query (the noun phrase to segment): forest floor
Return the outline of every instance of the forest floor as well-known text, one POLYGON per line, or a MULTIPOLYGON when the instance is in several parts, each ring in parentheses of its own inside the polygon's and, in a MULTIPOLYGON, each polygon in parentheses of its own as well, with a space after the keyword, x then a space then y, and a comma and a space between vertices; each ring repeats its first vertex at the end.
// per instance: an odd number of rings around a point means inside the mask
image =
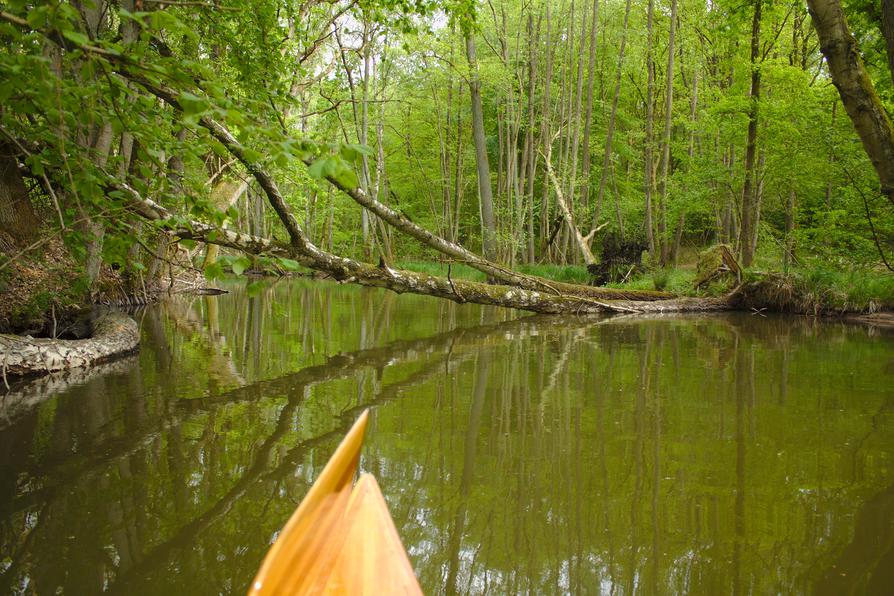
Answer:
MULTIPOLYGON (((82 325, 86 311, 98 304, 115 305, 144 304, 158 299, 170 290, 179 291, 185 288, 204 287, 205 281, 200 272, 189 269, 178 268, 174 280, 165 279, 149 287, 141 286, 137 290, 130 289, 121 271, 105 264, 101 267, 99 278, 90 292, 82 268, 65 245, 59 238, 53 238, 27 253, 0 245, 0 333, 40 336, 67 335, 64 331, 82 325)), ((79 336, 81 331, 67 334, 79 336)))
POLYGON ((0 332, 12 332, 24 334, 39 334, 51 319, 57 316, 62 318, 65 314, 79 309, 84 302, 85 292, 78 284, 77 265, 59 239, 48 241, 41 249, 25 258, 21 255, 0 253, 0 326, 0 332))

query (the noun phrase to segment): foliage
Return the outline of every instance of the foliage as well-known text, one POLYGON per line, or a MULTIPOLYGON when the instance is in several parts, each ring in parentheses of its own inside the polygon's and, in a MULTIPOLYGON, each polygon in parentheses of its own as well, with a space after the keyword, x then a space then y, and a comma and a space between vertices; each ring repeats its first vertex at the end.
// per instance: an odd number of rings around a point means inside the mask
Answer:
MULTIPOLYGON (((541 262, 547 268, 521 268, 554 279, 587 282, 565 225, 553 236, 558 215, 554 191, 545 174, 543 152, 551 147, 555 169, 581 232, 602 224, 605 231, 632 237, 644 232, 646 184, 651 191, 653 232, 669 253, 651 261, 669 264, 681 244, 738 243, 744 176, 743 164, 749 108, 751 7, 734 2, 679 2, 675 68, 668 79, 665 69, 670 15, 667 3, 657 1, 649 49, 644 4, 633 5, 626 31, 622 2, 601 3, 595 22, 588 3, 504 0, 486 6, 463 0, 375 0, 316 3, 297 0, 235 1, 188 7, 170 3, 81 4, 58 0, 31 3, 9 2, 1 25, 0 137, 15 144, 31 178, 31 199, 50 231, 61 231, 74 258, 90 272, 92 259, 123 267, 137 276, 155 274, 161 228, 192 218, 283 241, 287 234, 249 174, 255 164, 270 171, 305 232, 317 244, 335 253, 374 259, 380 252, 390 260, 431 259, 418 243, 374 221, 362 223, 360 207, 334 190, 326 178, 363 190, 440 236, 478 250, 481 236, 464 38, 475 37, 501 261, 510 266, 541 262), (143 221, 128 209, 130 197, 123 184, 177 214, 164 224, 143 221), (227 126, 241 145, 245 164, 240 164, 198 123, 210 117, 227 126), (620 73, 612 147, 602 169, 616 78, 620 73), (650 51, 656 65, 649 123, 647 62, 650 51), (667 146, 669 161, 666 193, 661 193, 659 158, 667 146), (220 189, 244 179, 251 183, 241 194, 222 199, 220 189), (151 85, 172 89, 175 102, 158 100, 151 85), (670 114, 663 113, 668 83, 674 86, 670 114), (645 174, 645 149, 651 150, 655 171, 645 174), (671 134, 665 143, 661 128, 666 116, 671 134)), ((792 244, 797 260, 813 257, 872 269, 883 251, 894 254, 894 212, 878 195, 878 182, 829 81, 804 5, 771 3, 763 13, 757 171, 760 204, 757 264, 779 263, 783 245, 792 244)), ((890 106, 891 86, 873 5, 857 0, 846 5, 880 94, 890 106)), ((246 258, 227 254, 207 275, 249 270, 246 258)), ((633 283, 681 287, 673 275, 633 283)), ((271 262, 271 271, 291 267, 271 262)))
POLYGON ((870 313, 894 308, 894 275, 882 274, 872 270, 858 269, 847 271, 832 269, 822 263, 809 268, 795 271, 785 274, 751 272, 747 275, 738 299, 741 305, 783 312, 794 312, 808 314, 818 314, 852 312, 863 312, 870 313))

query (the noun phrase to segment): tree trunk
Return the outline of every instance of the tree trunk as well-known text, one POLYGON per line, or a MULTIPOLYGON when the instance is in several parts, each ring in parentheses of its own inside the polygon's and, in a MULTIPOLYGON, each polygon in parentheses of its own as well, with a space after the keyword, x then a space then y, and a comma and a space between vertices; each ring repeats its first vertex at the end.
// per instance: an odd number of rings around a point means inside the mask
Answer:
MULTIPOLYGON (((826 175, 825 202, 825 206, 827 210, 832 210, 832 195, 834 179, 834 174, 835 152, 833 147, 829 148, 828 162, 829 166, 826 175)), ((838 102, 837 100, 833 100, 832 104, 831 121, 830 128, 834 129, 838 102)))
POLYGON ((653 160, 653 142, 654 92, 655 67, 653 53, 653 24, 654 0, 649 0, 647 12, 647 90, 644 149, 644 225, 650 256, 654 261, 656 257, 656 248, 652 218, 653 160))
MULTIPOLYGON (((574 107, 570 114, 572 124, 571 153, 571 162, 569 170, 568 199, 568 208, 573 216, 576 193, 577 171, 580 138, 581 114, 583 99, 584 63, 582 55, 587 39, 587 28, 585 24, 587 13, 587 4, 584 3, 578 52, 581 56, 577 60, 576 88, 573 95, 574 107)), ((589 256, 582 251, 585 263, 592 264, 586 260, 593 257, 591 252, 589 256)), ((584 124, 589 128, 589 123, 584 124)))
MULTIPOLYGON (((91 292, 99 276, 102 261, 105 227, 102 221, 98 221, 94 218, 85 215, 85 220, 83 227, 87 245, 85 267, 85 272, 91 292)), ((101 168, 106 165, 111 148, 113 132, 110 123, 105 123, 100 128, 92 148, 95 156, 96 165, 101 168)))
POLYGON ((889 71, 894 82, 894 0, 881 0, 881 28, 886 44, 886 49, 889 71))
POLYGON ((528 150, 527 181, 527 232, 526 236, 527 244, 527 263, 535 263, 535 245, 534 186, 537 162, 534 136, 535 124, 536 126, 534 99, 535 95, 538 53, 535 48, 535 40, 539 38, 540 23, 538 19, 537 34, 535 39, 532 24, 533 16, 529 13, 528 22, 528 58, 529 62, 528 81, 528 126, 526 142, 528 150))
MULTIPOLYGON (((211 193, 211 204, 213 208, 219 211, 225 212, 237 202, 248 189, 248 183, 243 180, 238 181, 222 180, 215 187, 211 193)), ((218 254, 218 247, 212 243, 206 246, 204 265, 206 267, 216 262, 218 254)), ((222 227, 227 227, 226 224, 222 227)))
POLYGON ((668 184, 672 135, 672 124, 675 50, 674 49, 677 11, 677 0, 672 0, 671 4, 670 25, 668 43, 668 62, 666 76, 666 86, 664 136, 661 163, 661 180, 659 214, 659 225, 661 253, 660 261, 663 267, 669 263, 671 248, 671 239, 667 237, 667 220, 668 184))
POLYGON ((496 236, 492 190, 490 178, 490 170, 485 137, 481 96, 475 45, 474 40, 470 33, 466 38, 467 57, 470 69, 470 88, 473 135, 475 147, 481 217, 482 221, 482 252, 486 259, 493 260, 497 259, 496 236))
POLYGON ((866 72, 857 43, 849 29, 839 0, 808 0, 808 6, 819 38, 821 50, 826 59, 833 83, 838 90, 845 108, 863 144, 865 150, 880 180, 881 191, 894 205, 894 130, 890 119, 866 72))
POLYGON ((560 183, 556 177, 551 164, 550 154, 545 155, 545 164, 548 176, 554 186, 557 203, 562 213, 567 227, 570 231, 584 259, 585 265, 595 265, 597 261, 590 248, 589 243, 596 230, 595 229, 586 237, 582 236, 574 222, 573 213, 565 201, 560 183))
POLYGON ((783 271, 787 273, 795 256, 795 245, 794 236, 796 200, 796 193, 794 189, 791 189, 788 194, 788 198, 785 207, 785 243, 783 255, 783 271))
MULTIPOLYGON (((553 69, 552 25, 550 3, 546 2, 546 43, 545 47, 546 61, 544 80, 543 105, 541 112, 541 120, 540 137, 543 143, 543 151, 544 156, 549 151, 552 137, 550 128, 551 108, 551 88, 553 69)), ((550 226, 551 220, 549 212, 549 185, 542 184, 541 206, 540 210, 541 218, 541 239, 543 243, 544 258, 548 256, 550 236, 550 226)))
POLYGON ((762 8, 762 0, 755 0, 752 26, 750 63, 751 67, 751 82, 749 116, 745 161, 745 178, 742 196, 742 207, 739 243, 740 247, 741 264, 744 268, 751 266, 754 254, 754 248, 753 239, 756 227, 757 211, 757 191, 756 168, 757 141, 761 77, 759 61, 760 55, 760 31, 762 8))
POLYGON ((35 238, 39 228, 40 222, 34 211, 25 185, 19 170, 15 152, 9 144, 0 144, 0 232, 7 234, 11 237, 14 244, 19 245, 27 244, 35 238))
POLYGON ((585 208, 589 213, 591 209, 590 200, 590 179, 591 163, 590 136, 593 122, 591 122, 593 110, 594 81, 596 62, 597 31, 599 6, 598 0, 593 0, 589 41, 589 48, 587 72, 587 91, 584 118, 582 170, 583 190, 582 200, 585 208))
MULTIPOLYGON (((370 41, 368 33, 368 24, 364 22, 363 41, 363 77, 359 139, 359 143, 364 146, 368 146, 369 116, 369 81, 371 69, 370 41)), ((370 230, 370 215, 367 210, 361 209, 362 253, 367 260, 371 253, 370 230)), ((364 152, 361 157, 361 175, 360 179, 361 187, 365 192, 369 193, 370 185, 370 171, 368 155, 364 152)))
POLYGON ((622 34, 619 50, 614 93, 611 111, 607 128, 603 159, 603 163, 593 220, 593 227, 598 228, 606 185, 610 171, 610 164, 612 157, 612 141, 621 87, 621 82, 623 71, 623 64, 631 4, 631 0, 626 0, 622 34))

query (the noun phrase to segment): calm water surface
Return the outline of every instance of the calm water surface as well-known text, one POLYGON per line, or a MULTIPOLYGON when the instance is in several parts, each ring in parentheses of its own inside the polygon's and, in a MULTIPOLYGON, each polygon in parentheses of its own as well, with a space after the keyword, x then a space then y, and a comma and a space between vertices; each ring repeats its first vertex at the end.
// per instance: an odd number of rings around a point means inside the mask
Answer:
POLYGON ((243 594, 269 545, 359 412, 370 406, 373 415, 361 467, 376 474, 423 587, 429 594, 452 593, 743 593, 886 593, 894 582, 894 335, 845 324, 746 315, 636 319, 542 318, 413 296, 297 280, 252 286, 232 282, 227 296, 179 300, 136 313, 144 335, 141 353, 83 375, 15 390, 0 405, 0 593, 243 594))

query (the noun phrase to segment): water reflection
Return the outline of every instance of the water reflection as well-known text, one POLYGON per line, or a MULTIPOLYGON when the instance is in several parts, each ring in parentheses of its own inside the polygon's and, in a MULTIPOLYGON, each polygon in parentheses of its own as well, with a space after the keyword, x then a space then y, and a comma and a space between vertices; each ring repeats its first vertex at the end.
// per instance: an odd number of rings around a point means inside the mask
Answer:
POLYGON ((139 312, 145 342, 140 356, 80 378, 54 380, 52 398, 45 388, 19 388, 0 430, 0 592, 230 593, 244 590, 275 532, 298 502, 355 416, 365 407, 374 407, 363 468, 376 474, 427 593, 712 593, 885 591, 894 559, 894 442, 892 338, 855 327, 797 319, 742 316, 581 319, 540 318, 416 297, 297 280, 259 287, 234 284, 230 296, 179 301, 139 312))

